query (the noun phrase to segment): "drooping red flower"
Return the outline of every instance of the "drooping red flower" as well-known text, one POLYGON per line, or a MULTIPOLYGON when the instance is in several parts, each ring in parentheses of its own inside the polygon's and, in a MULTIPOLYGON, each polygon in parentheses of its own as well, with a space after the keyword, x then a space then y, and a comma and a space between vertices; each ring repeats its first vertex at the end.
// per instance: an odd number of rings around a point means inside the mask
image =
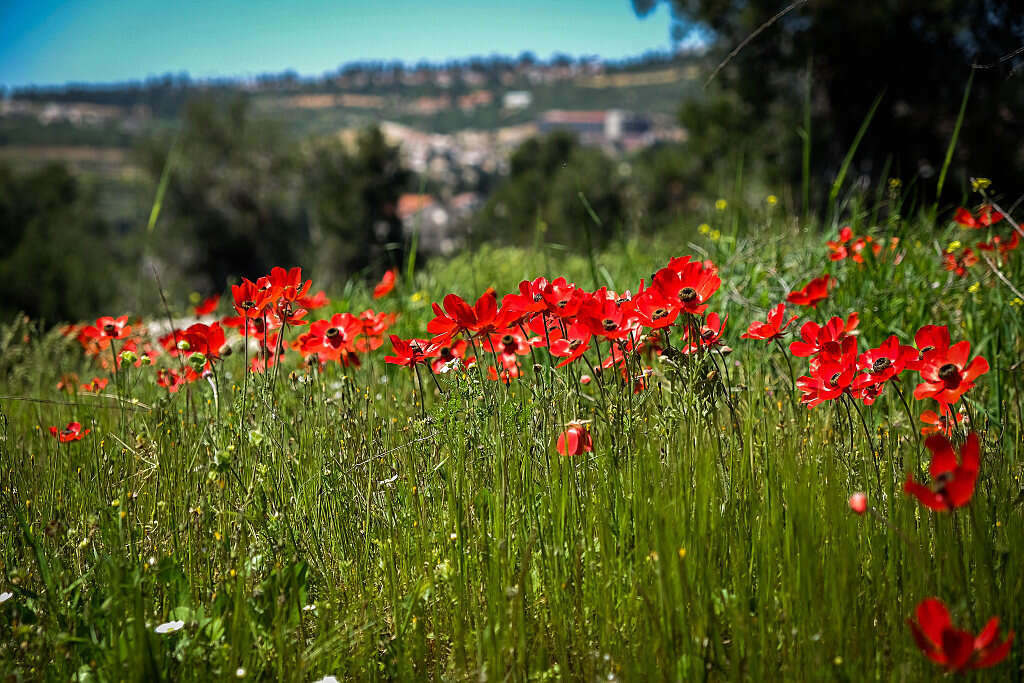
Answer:
POLYGON ((819 303, 828 297, 829 289, 836 285, 836 281, 832 276, 825 274, 808 282, 803 288, 792 292, 787 295, 786 301, 793 304, 803 306, 808 306, 815 309, 819 303))
POLYGON ((971 212, 962 207, 957 209, 953 219, 958 224, 965 228, 978 229, 988 227, 1000 221, 1004 216, 1000 213, 994 210, 992 206, 986 204, 979 207, 978 215, 974 216, 971 212))
POLYGON ((593 440, 588 427, 581 424, 570 424, 566 430, 559 435, 556 447, 558 452, 564 456, 574 456, 593 451, 593 440))
POLYGON ((981 355, 969 361, 970 345, 969 341, 961 341, 945 350, 937 349, 925 353, 921 359, 915 363, 923 381, 915 388, 914 395, 916 399, 933 398, 942 403, 951 404, 957 402, 964 393, 974 386, 974 380, 989 371, 988 361, 981 355))
POLYGON ((210 314, 216 309, 221 297, 221 294, 214 294, 203 300, 198 305, 193 308, 196 317, 210 314))
POLYGON ((848 502, 851 510, 859 515, 863 515, 867 509, 867 497, 865 493, 861 492, 856 492, 851 495, 848 502))
POLYGON ((1012 645, 1014 633, 1011 629, 1005 641, 997 642, 999 618, 993 616, 977 636, 954 627, 947 607, 938 598, 927 598, 917 605, 916 612, 917 621, 907 620, 915 642, 924 655, 950 672, 961 672, 966 670, 987 668, 998 664, 1007 657, 1012 645))
POLYGON ((971 432, 961 450, 959 464, 950 440, 942 435, 934 435, 925 440, 925 445, 932 453, 932 459, 929 470, 934 484, 929 487, 914 481, 912 475, 908 473, 904 486, 905 493, 915 496, 921 503, 930 509, 939 511, 955 509, 966 505, 973 495, 980 465, 980 447, 976 432, 971 432))
POLYGON ((82 430, 82 425, 78 421, 68 423, 62 431, 55 426, 48 427, 50 432, 60 443, 64 443, 80 440, 92 430, 88 429, 82 430))
POLYGON ((785 303, 780 303, 768 312, 766 322, 755 321, 750 324, 747 331, 740 338, 769 341, 781 338, 786 330, 799 316, 794 315, 787 320, 785 314, 785 303))
POLYGON ((397 270, 393 268, 385 272, 378 284, 374 287, 373 294, 373 299, 379 299, 384 297, 394 289, 397 275, 397 270))

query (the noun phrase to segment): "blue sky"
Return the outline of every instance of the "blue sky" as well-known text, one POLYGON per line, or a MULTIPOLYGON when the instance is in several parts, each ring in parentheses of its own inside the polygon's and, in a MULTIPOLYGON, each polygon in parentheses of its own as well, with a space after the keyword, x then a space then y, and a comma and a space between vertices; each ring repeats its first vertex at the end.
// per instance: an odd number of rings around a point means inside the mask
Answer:
POLYGON ((575 56, 594 55, 614 59, 670 48, 669 13, 664 5, 642 20, 635 16, 629 0, 435 0, 312 0, 181 0, 175 1, 131 0, 0 0, 0 83, 7 86, 136 80, 155 75, 187 72, 194 78, 255 75, 293 69, 303 75, 319 75, 344 63, 364 59, 413 62, 491 54, 516 55, 527 49, 544 59, 557 51, 575 56))

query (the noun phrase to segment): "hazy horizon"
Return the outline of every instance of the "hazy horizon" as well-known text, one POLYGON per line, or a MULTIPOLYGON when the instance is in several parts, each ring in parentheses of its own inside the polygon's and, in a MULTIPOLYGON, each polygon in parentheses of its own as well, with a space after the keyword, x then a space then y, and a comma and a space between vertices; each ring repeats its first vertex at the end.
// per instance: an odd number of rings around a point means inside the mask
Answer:
POLYGON ((112 2, 65 6, 54 0, 33 3, 18 0, 0 7, 0 85, 6 88, 79 84, 101 85, 143 81, 156 77, 186 75, 197 81, 250 78, 293 71, 305 78, 318 78, 354 61, 399 62, 409 66, 491 56, 512 57, 528 52, 545 61, 558 54, 615 61, 671 50, 669 11, 663 6, 643 19, 636 17, 628 0, 568 0, 555 6, 533 0, 508 5, 494 2, 455 2, 434 8, 407 0, 397 0, 386 6, 317 1, 302 3, 301 11, 268 3, 223 2, 206 4, 192 0, 172 8, 151 0, 115 8, 112 2))

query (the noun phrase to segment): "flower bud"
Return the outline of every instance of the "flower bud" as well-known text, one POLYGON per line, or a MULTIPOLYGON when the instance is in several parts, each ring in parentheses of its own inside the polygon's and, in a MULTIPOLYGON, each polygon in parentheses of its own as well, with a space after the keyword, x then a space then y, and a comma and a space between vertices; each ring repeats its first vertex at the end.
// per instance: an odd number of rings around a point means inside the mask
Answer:
POLYGON ((181 351, 188 351, 191 347, 188 341, 183 339, 178 341, 176 345, 177 349, 181 351))
POLYGON ((204 353, 196 352, 189 356, 188 362, 197 372, 207 363, 207 359, 204 353))
POLYGON ((134 352, 130 350, 125 350, 120 355, 122 362, 129 363, 133 363, 138 360, 138 356, 134 352))

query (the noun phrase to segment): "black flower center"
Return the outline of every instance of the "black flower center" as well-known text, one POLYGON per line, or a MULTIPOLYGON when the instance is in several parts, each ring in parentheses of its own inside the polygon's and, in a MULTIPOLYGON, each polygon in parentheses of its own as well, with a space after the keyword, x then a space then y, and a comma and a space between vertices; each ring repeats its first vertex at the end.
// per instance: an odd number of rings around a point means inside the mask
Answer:
POLYGON ((839 383, 839 380, 842 374, 837 372, 832 375, 829 381, 830 387, 837 387, 839 383))
POLYGON ((332 338, 337 336, 340 334, 340 330, 336 327, 329 327, 325 332, 325 336, 332 338))
POLYGON ((689 302, 695 300, 697 297, 697 291, 692 287, 683 287, 679 292, 678 297, 680 301, 685 302, 689 302))
POLYGON ((609 318, 602 319, 602 326, 604 330, 609 331, 616 329, 617 325, 614 320, 609 318))
POLYGON ((651 316, 652 320, 659 320, 666 317, 668 315, 668 311, 663 308, 659 308, 654 311, 651 316))
POLYGON ((941 366, 938 372, 938 377, 944 382, 947 387, 952 389, 958 387, 961 381, 960 370, 955 364, 948 363, 942 366, 941 366))
POLYGON ((112 336, 116 334, 117 326, 112 323, 108 323, 103 326, 103 333, 109 336, 112 336))
POLYGON ((255 307, 255 302, 251 300, 246 300, 242 302, 241 307, 246 310, 251 309, 255 307))
POLYGON ((877 359, 872 363, 871 370, 874 373, 879 373, 883 372, 892 366, 892 361, 888 358, 882 357, 877 359))

